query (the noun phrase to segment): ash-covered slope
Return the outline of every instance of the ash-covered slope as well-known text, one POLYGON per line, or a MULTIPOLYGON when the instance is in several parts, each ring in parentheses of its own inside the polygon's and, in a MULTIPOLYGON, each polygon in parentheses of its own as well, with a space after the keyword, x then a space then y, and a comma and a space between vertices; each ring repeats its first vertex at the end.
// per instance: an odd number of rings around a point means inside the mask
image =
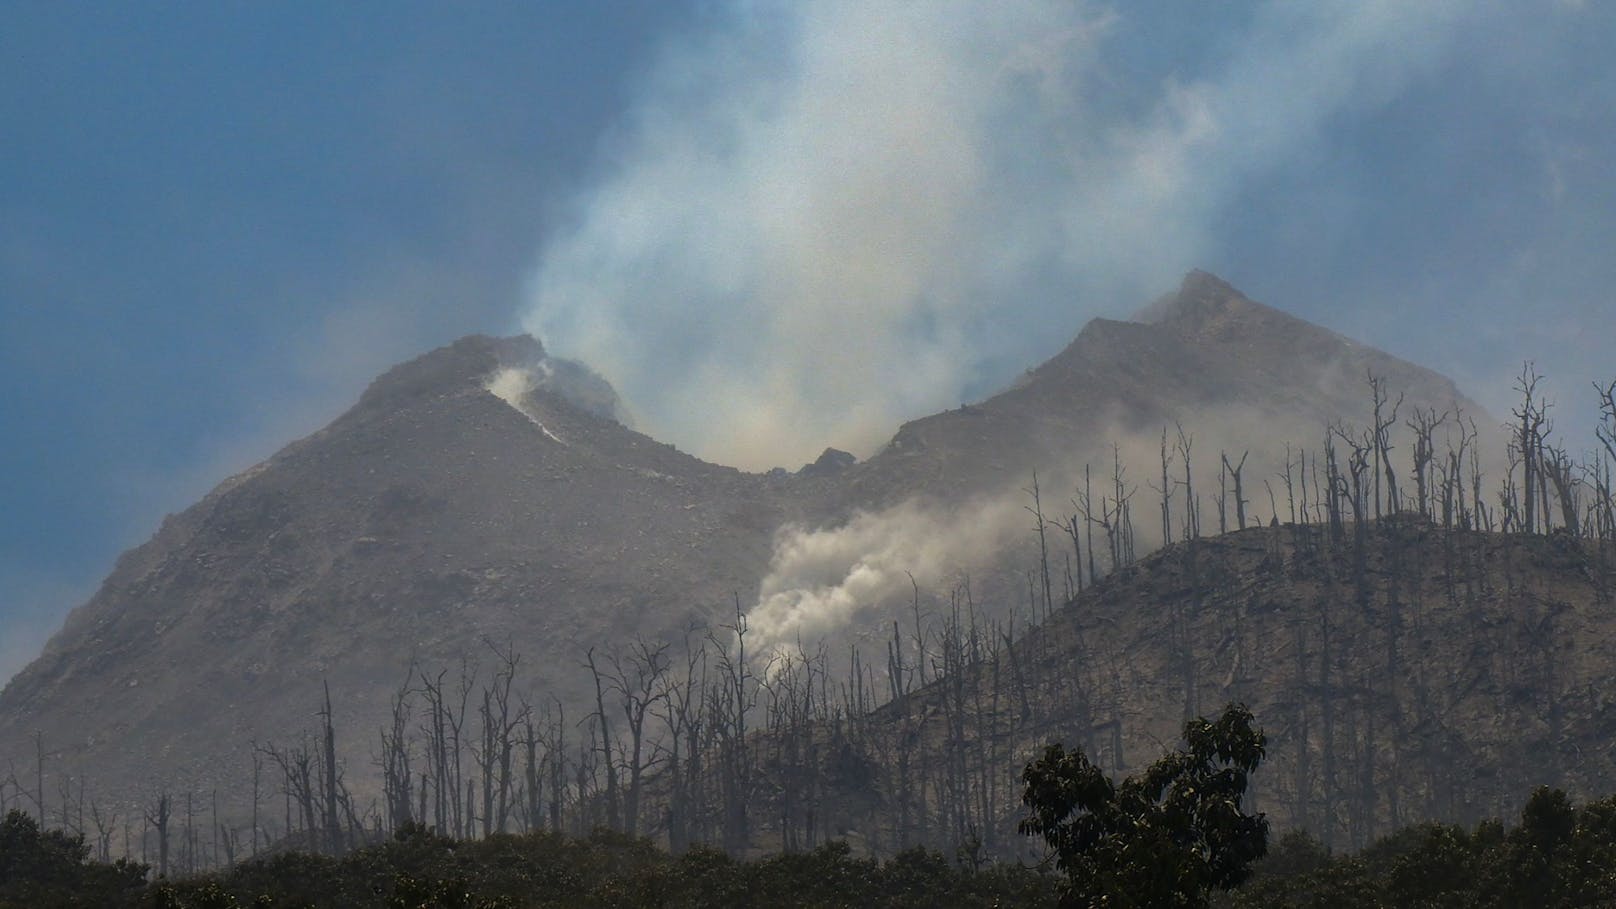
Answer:
POLYGON ((32 759, 32 735, 40 732, 56 771, 87 778, 100 793, 132 793, 164 782, 233 787, 242 780, 251 741, 284 741, 312 724, 322 681, 329 681, 347 734, 369 740, 379 726, 389 692, 403 682, 413 660, 426 668, 489 655, 484 639, 524 654, 531 690, 570 701, 582 690, 577 665, 585 648, 640 636, 666 638, 755 584, 768 558, 770 533, 786 516, 775 480, 707 464, 586 411, 547 391, 545 354, 534 340, 473 337, 432 352, 384 375, 337 421, 224 483, 187 511, 168 518, 151 541, 125 554, 98 592, 0 696, 0 758, 32 759), (518 399, 526 414, 484 387, 499 379, 518 399))
MULTIPOLYGON (((1248 807, 1266 813, 1277 829, 1306 828, 1335 848, 1359 848, 1397 828, 1429 820, 1465 823, 1515 815, 1535 786, 1563 787, 1579 800, 1609 794, 1616 780, 1616 548, 1570 535, 1489 534, 1401 515, 1333 533, 1323 525, 1272 525, 1172 545, 1085 591, 1013 643, 982 628, 979 615, 960 612, 928 644, 936 668, 923 686, 870 712, 783 714, 752 742, 753 847, 812 846, 815 836, 845 838, 884 855, 919 844, 945 849, 975 842, 993 854, 1038 856, 1015 828, 1022 811, 1020 770, 1052 740, 1079 748, 1117 778, 1139 772, 1176 744, 1184 718, 1215 714, 1230 702, 1247 703, 1268 735, 1267 757, 1249 792, 1248 807)), ((720 804, 723 787, 703 780, 686 797, 720 804)), ((801 682, 776 698, 802 700, 801 682)))

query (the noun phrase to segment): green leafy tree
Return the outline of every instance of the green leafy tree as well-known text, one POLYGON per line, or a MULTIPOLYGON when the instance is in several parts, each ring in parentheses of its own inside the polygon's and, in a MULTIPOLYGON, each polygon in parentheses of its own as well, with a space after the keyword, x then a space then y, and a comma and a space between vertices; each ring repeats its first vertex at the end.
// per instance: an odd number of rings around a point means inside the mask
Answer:
MULTIPOLYGON (((1387 893, 1381 899, 1388 906, 1462 909, 1476 905, 1475 895, 1471 891, 1481 870, 1482 840, 1461 827, 1433 822, 1410 827, 1382 839, 1375 847, 1377 853, 1389 854, 1389 870, 1382 875, 1387 893)), ((1376 853, 1372 857, 1384 866, 1388 861, 1376 853)))
POLYGON ((20 810, 11 810, 0 823, 0 906, 109 905, 145 884, 146 866, 124 860, 108 865, 88 861, 90 849, 81 836, 67 834, 59 830, 43 830, 35 819, 20 810))
POLYGON ((1141 774, 1116 785, 1078 749, 1067 750, 1057 742, 1024 770, 1024 802, 1032 813, 1020 823, 1021 833, 1043 837, 1068 881, 1061 900, 1062 907, 1206 907, 1212 889, 1230 890, 1249 876, 1251 864, 1265 854, 1269 827, 1264 815, 1244 813, 1240 804, 1251 775, 1265 756, 1265 737, 1244 705, 1230 705, 1216 721, 1199 718, 1185 723, 1183 749, 1165 755, 1141 774))
POLYGON ((1522 810, 1520 825, 1508 832, 1488 867, 1490 873, 1485 883, 1504 905, 1608 905, 1613 896, 1611 870, 1616 864, 1616 853, 1611 849, 1609 803, 1594 803, 1578 810, 1563 791, 1541 786, 1532 792, 1522 810))

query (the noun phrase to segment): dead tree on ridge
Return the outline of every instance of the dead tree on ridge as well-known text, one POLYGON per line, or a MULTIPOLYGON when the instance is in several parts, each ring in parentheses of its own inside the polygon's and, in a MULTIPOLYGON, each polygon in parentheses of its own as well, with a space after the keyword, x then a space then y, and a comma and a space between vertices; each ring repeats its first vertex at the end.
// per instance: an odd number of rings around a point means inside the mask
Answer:
POLYGON ((612 753, 611 732, 605 705, 606 678, 595 659, 595 648, 587 649, 585 663, 593 678, 596 696, 596 710, 593 715, 599 731, 598 751, 603 761, 606 779, 605 809, 606 813, 606 826, 619 830, 620 818, 617 766, 612 753))
MULTIPOLYGON (((1558 501, 1564 531, 1574 536, 1579 534, 1581 527, 1577 498, 1578 481, 1575 471, 1577 466, 1562 447, 1546 443, 1541 448, 1542 472, 1558 501)), ((1544 508, 1546 515, 1550 507, 1545 495, 1544 508)), ((1545 528, 1549 523, 1545 517, 1545 528)))
POLYGON ((469 821, 464 810, 463 733, 471 692, 474 688, 476 672, 467 659, 462 659, 457 692, 445 684, 447 670, 440 670, 436 676, 428 676, 424 670, 420 674, 421 692, 427 703, 427 724, 424 730, 428 739, 427 756, 427 773, 422 776, 432 788, 433 823, 439 831, 460 838, 469 837, 469 821))
MULTIPOLYGON (((1098 523, 1105 532, 1109 551, 1112 574, 1132 564, 1135 552, 1134 531, 1131 519, 1131 501, 1138 488, 1126 485, 1126 469, 1121 463, 1119 446, 1113 443, 1113 474, 1111 480, 1111 496, 1100 496, 1097 518, 1095 504, 1086 481, 1084 490, 1072 504, 1087 521, 1098 523)), ((1091 531, 1091 566, 1092 570, 1092 535, 1091 531)))
POLYGON ((92 800, 90 808, 91 819, 96 829, 96 842, 95 853, 97 860, 103 863, 111 863, 110 846, 111 837, 116 828, 118 815, 113 811, 104 817, 97 803, 92 800))
POLYGON ((546 748, 545 768, 548 772, 549 782, 549 800, 546 806, 549 830, 559 833, 565 831, 563 815, 566 797, 567 773, 566 760, 567 752, 565 710, 559 698, 551 697, 555 715, 552 721, 550 710, 546 708, 540 741, 546 748))
POLYGON ((338 794, 339 782, 335 751, 335 740, 329 686, 328 682, 324 684, 324 703, 319 715, 322 721, 322 774, 325 833, 330 855, 340 855, 343 851, 344 843, 338 811, 339 798, 338 794))
POLYGON ((1245 507, 1247 502, 1243 494, 1242 477, 1241 473, 1249 454, 1249 450, 1242 452, 1238 463, 1231 464, 1226 454, 1222 456, 1223 466, 1232 481, 1237 524, 1237 528, 1243 531, 1246 527, 1246 514, 1245 507))
POLYGON ((262 757, 256 748, 252 748, 252 764, 251 785, 252 797, 251 820, 251 856, 256 858, 259 848, 259 835, 260 825, 259 814, 261 795, 262 765, 262 757))
POLYGON ((1390 402, 1384 379, 1370 372, 1367 377, 1372 393, 1373 428, 1368 441, 1373 450, 1374 470, 1374 514, 1376 518, 1382 517, 1381 478, 1385 478, 1385 514, 1395 514, 1399 508, 1399 499, 1396 482, 1396 472, 1391 459, 1390 428, 1396 424, 1398 412, 1405 397, 1399 392, 1396 402, 1390 402), (1387 403, 1391 404, 1389 413, 1386 408, 1387 403))
POLYGON ((1537 388, 1542 378, 1531 361, 1526 361, 1514 387, 1522 397, 1521 406, 1511 412, 1515 420, 1511 445, 1513 456, 1519 459, 1522 470, 1519 513, 1520 529, 1526 533, 1535 533, 1538 526, 1536 516, 1541 465, 1541 448, 1547 425, 1547 406, 1538 395, 1537 388))
POLYGON ((732 633, 733 647, 710 636, 715 649, 717 678, 710 704, 713 730, 718 741, 723 807, 722 842, 726 851, 737 854, 749 844, 749 823, 747 799, 751 789, 750 753, 747 735, 749 714, 756 705, 758 693, 757 680, 750 670, 746 649, 747 622, 737 594, 735 598, 735 623, 719 627, 732 633))
POLYGON ((1295 526, 1298 522, 1296 495, 1296 479, 1293 473, 1293 455, 1291 443, 1287 442, 1285 448, 1284 472, 1280 475, 1285 487, 1287 499, 1288 523, 1295 526))
MULTIPOLYGON (((1036 470, 1032 476, 1032 486, 1021 490, 1030 496, 1033 504, 1024 508, 1035 517, 1035 527, 1039 548, 1044 611, 1045 619, 1053 610, 1048 548, 1046 537, 1046 528, 1048 523, 1042 511, 1040 490, 1036 470)), ((916 604, 918 612, 918 587, 916 604)), ((920 661, 924 664, 924 653, 920 661)))
POLYGON ((1445 411, 1439 414, 1434 408, 1423 409, 1415 408, 1412 417, 1404 424, 1414 432, 1413 465, 1413 477, 1415 485, 1415 504, 1419 514, 1428 519, 1434 519, 1435 513, 1432 485, 1433 480, 1432 465, 1435 457, 1434 432, 1448 420, 1449 413, 1445 411))
POLYGON ((1184 540, 1194 540, 1200 537, 1200 509, 1194 490, 1192 472, 1192 456, 1193 436, 1185 433, 1182 425, 1175 423, 1177 435, 1176 450, 1183 463, 1184 473, 1183 485, 1184 491, 1184 517, 1182 523, 1184 540))
MULTIPOLYGON (((381 748, 380 762, 383 779, 383 805, 387 830, 397 830, 412 821, 413 785, 410 750, 408 744, 408 727, 411 714, 410 693, 410 680, 415 676, 415 668, 412 664, 405 682, 393 696, 391 704, 390 728, 380 730, 381 748)), ((256 853, 256 830, 253 847, 256 853)))
POLYGON ((1161 497, 1160 513, 1162 526, 1161 537, 1161 545, 1165 547, 1173 541, 1171 522, 1171 501, 1172 483, 1168 475, 1172 462, 1169 452, 1167 429, 1163 426, 1160 447, 1161 484, 1159 488, 1153 486, 1161 497))
POLYGON ((1604 451, 1596 455, 1585 468, 1585 473, 1595 491, 1595 500, 1590 507, 1590 514, 1598 539, 1602 542, 1616 541, 1616 484, 1612 483, 1611 470, 1616 464, 1616 378, 1607 385, 1595 384, 1600 409, 1595 434, 1604 451))
POLYGON ((169 826, 171 818, 171 800, 168 792, 164 789, 160 794, 156 803, 145 812, 146 824, 157 833, 159 852, 159 864, 158 875, 160 879, 167 877, 169 864, 169 826))
POLYGON ((1063 521, 1057 521, 1055 526, 1067 534, 1072 542, 1073 554, 1068 559, 1067 599, 1081 593, 1084 589, 1083 553, 1081 532, 1078 525, 1079 514, 1073 513, 1063 521), (1074 575, 1071 568, 1072 559, 1076 559, 1076 570, 1074 575))
POLYGON ((520 657, 511 645, 502 650, 492 642, 484 641, 496 657, 497 667, 490 685, 483 687, 479 712, 481 726, 480 747, 473 747, 473 757, 480 771, 483 835, 506 831, 511 808, 512 760, 517 741, 516 734, 525 722, 524 707, 512 715, 512 687, 520 657))
POLYGON ((310 839, 306 847, 313 851, 319 847, 314 838, 319 828, 315 805, 316 794, 313 767, 314 757, 305 745, 281 750, 271 743, 255 746, 280 769, 282 778, 282 792, 287 801, 286 835, 290 836, 296 829, 310 839), (295 805, 297 810, 295 814, 291 808, 295 805), (294 829, 294 819, 299 823, 294 829))
POLYGON ((1599 422, 1596 428, 1596 437, 1604 447, 1605 452, 1612 461, 1616 463, 1616 378, 1607 385, 1601 386, 1595 383, 1595 388, 1599 398, 1599 422))
POLYGON ((668 735, 665 757, 670 790, 667 815, 670 852, 681 855, 693 841, 694 816, 701 810, 697 802, 702 768, 701 734, 703 729, 702 698, 701 693, 707 686, 707 650, 705 642, 692 648, 688 632, 684 642, 686 665, 682 674, 664 673, 660 678, 658 696, 659 716, 668 735))
POLYGON ((653 645, 639 639, 630 647, 627 668, 615 653, 610 656, 612 667, 610 686, 618 695, 618 705, 625 719, 628 738, 625 750, 629 780, 624 806, 623 830, 631 836, 637 834, 643 774, 655 760, 654 748, 650 761, 645 759, 646 717, 665 695, 663 681, 670 667, 667 655, 669 644, 653 645))

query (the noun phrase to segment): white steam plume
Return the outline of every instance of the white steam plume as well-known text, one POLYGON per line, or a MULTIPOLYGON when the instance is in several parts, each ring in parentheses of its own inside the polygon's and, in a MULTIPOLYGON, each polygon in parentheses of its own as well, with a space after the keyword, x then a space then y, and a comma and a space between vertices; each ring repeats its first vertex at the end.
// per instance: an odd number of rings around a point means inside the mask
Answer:
MULTIPOLYGON (((1026 571, 1036 569, 1038 554, 1028 479, 955 505, 912 499, 878 512, 861 512, 839 526, 813 528, 790 524, 776 531, 769 570, 747 619, 748 647, 763 660, 802 644, 809 648, 843 631, 880 628, 909 609, 911 575, 924 598, 945 597, 962 577, 969 576, 980 606, 988 617, 1003 620, 1026 589, 1006 589, 992 569, 1019 562, 1026 571)), ((1242 464, 1247 527, 1292 520, 1293 509, 1307 507, 1310 492, 1302 488, 1300 500, 1281 483, 1294 450, 1318 457, 1329 420, 1233 403, 1199 409, 1181 425, 1168 425, 1172 527, 1165 536, 1159 518, 1161 429, 1134 429, 1117 417, 1074 445, 1050 456, 1038 471, 1052 570, 1057 577, 1073 570, 1069 538, 1056 526, 1075 515, 1079 493, 1087 484, 1098 500, 1112 496, 1113 457, 1123 470, 1123 485, 1132 492, 1134 542, 1141 557, 1183 534, 1188 502, 1182 484, 1184 461, 1175 436, 1181 427, 1191 442, 1191 464, 1200 532, 1209 535, 1219 532, 1220 457, 1242 464), (1091 483, 1085 484, 1085 466, 1092 469, 1091 483)), ((1361 364, 1354 364, 1343 379, 1309 392, 1349 428, 1361 428, 1369 421, 1369 401, 1361 364)), ((1413 389, 1405 413, 1424 406, 1452 413, 1457 403, 1426 386, 1413 389)), ((1086 525, 1081 530, 1101 572, 1109 571, 1109 554, 1098 526, 1086 525)), ((1240 510, 1227 486, 1222 516, 1233 530, 1240 510)), ((1392 427, 1395 450, 1407 451, 1406 426, 1392 427)), ((1484 429, 1481 439, 1484 457, 1499 448, 1484 429)))
POLYGON ((542 384, 542 379, 534 373, 535 368, 543 373, 546 378, 554 371, 547 361, 540 361, 536 367, 503 367, 495 372, 485 383, 485 390, 503 401, 533 422, 548 439, 563 445, 567 443, 546 426, 528 403, 528 396, 542 384))
POLYGON ((810 645, 850 624, 862 610, 883 606, 908 593, 912 581, 929 589, 967 571, 997 552, 1010 534, 1023 529, 1029 518, 1017 500, 1004 495, 951 508, 913 500, 879 512, 861 512, 839 527, 812 530, 790 524, 776 533, 770 573, 763 582, 756 606, 747 613, 748 643, 763 655, 800 642, 810 645))
POLYGON ((736 1, 706 34, 665 49, 612 147, 601 177, 541 253, 525 323, 547 346, 591 364, 622 391, 651 433, 712 459, 756 469, 807 461, 827 443, 867 454, 902 419, 949 405, 1059 346, 1102 302, 1132 307, 1166 286, 1212 250, 1219 215, 1251 177, 1308 150, 1329 119, 1347 108, 1385 103, 1410 77, 1440 58, 1460 4, 1448 2, 1259 3, 1229 53, 1196 71, 1155 75, 1143 94, 1120 91, 1108 47, 1127 14, 1077 0, 875 3, 846 0, 782 4, 736 1))

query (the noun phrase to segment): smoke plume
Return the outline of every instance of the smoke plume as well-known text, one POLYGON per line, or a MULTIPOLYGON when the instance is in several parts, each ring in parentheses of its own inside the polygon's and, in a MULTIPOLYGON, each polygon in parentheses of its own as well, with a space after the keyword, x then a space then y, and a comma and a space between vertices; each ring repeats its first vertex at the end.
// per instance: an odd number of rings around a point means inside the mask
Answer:
POLYGON ((929 595, 996 553, 1012 533, 1030 521, 1017 500, 1000 495, 953 507, 913 500, 878 512, 860 512, 842 526, 812 529, 790 524, 777 531, 769 574, 763 581, 757 604, 746 615, 750 643, 763 655, 801 642, 810 645, 854 622, 861 610, 875 608, 909 594, 912 583, 926 589, 929 595))
POLYGON ((1062 342, 1102 308, 1136 306, 1209 253, 1222 207, 1232 203, 1244 182, 1315 142, 1322 124, 1347 106, 1381 104, 1441 53, 1457 3, 1258 4, 1229 53, 1202 62, 1196 71, 1122 72, 1143 25, 1094 3, 1041 1, 878 4, 827 0, 810 4, 735 3, 721 7, 699 36, 670 44, 647 73, 631 115, 608 145, 601 174, 547 241, 534 277, 526 326, 550 347, 600 370, 625 396, 646 430, 713 460, 753 469, 801 463, 828 444, 867 454, 899 421, 990 390, 1062 342))

